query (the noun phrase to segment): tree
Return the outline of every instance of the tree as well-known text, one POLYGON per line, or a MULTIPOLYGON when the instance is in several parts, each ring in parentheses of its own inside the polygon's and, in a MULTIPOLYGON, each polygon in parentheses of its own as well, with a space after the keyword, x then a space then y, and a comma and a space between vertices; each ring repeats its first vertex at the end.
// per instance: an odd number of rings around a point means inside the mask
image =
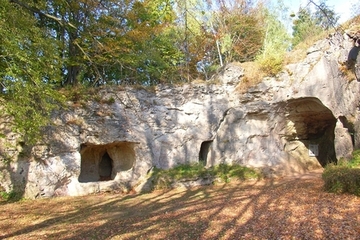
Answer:
POLYGON ((48 31, 48 37, 62 43, 58 53, 65 62, 62 69, 63 77, 62 85, 75 85, 80 84, 99 85, 113 82, 134 84, 140 82, 147 82, 154 71, 148 71, 152 62, 151 55, 144 55, 157 41, 154 33, 161 33, 162 29, 172 20, 172 9, 169 1, 131 0, 127 1, 109 0, 100 1, 94 0, 81 0, 77 1, 59 0, 33 0, 26 2, 19 0, 11 0, 24 9, 32 13, 37 20, 37 24, 48 31))
POLYGON ((227 62, 235 61, 239 61, 241 62, 254 60, 261 48, 263 44, 264 31, 263 24, 263 20, 258 13, 263 11, 261 5, 254 6, 250 1, 238 0, 236 1, 231 1, 227 2, 223 1, 219 1, 220 6, 220 10, 214 12, 214 28, 220 41, 222 55, 223 54, 227 62))
POLYGON ((297 18, 293 22, 293 34, 292 45, 293 47, 303 41, 307 38, 311 36, 315 36, 322 32, 322 28, 318 25, 317 24, 316 19, 313 17, 309 8, 300 8, 298 12, 297 18))
POLYGON ((353 2, 351 9, 351 17, 355 17, 360 15, 360 3, 358 0, 357 2, 353 2))
POLYGON ((50 112, 58 106, 62 99, 54 87, 58 82, 60 78, 60 67, 62 63, 62 59, 58 56, 59 45, 57 41, 50 40, 45 37, 47 33, 37 26, 35 17, 30 14, 17 5, 6 0, 0 0, 0 97, 1 107, 0 117, 11 116, 15 130, 23 135, 26 141, 33 142, 35 141, 41 127, 48 123, 50 112))
POLYGON ((303 41, 307 38, 311 36, 316 36, 322 32, 332 27, 336 27, 337 22, 339 18, 336 14, 331 8, 326 5, 325 1, 321 2, 318 6, 314 1, 310 0, 307 8, 300 8, 299 10, 297 19, 293 23, 293 46, 295 46, 299 43, 303 41), (309 4, 311 4, 315 7, 315 11, 313 14, 309 8, 309 4))
POLYGON ((200 62, 206 65, 213 60, 208 58, 209 49, 211 49, 214 42, 213 34, 211 33, 209 21, 210 13, 207 2, 202 0, 187 0, 183 1, 177 0, 174 5, 175 12, 177 16, 173 28, 177 33, 177 45, 184 57, 183 60, 179 66, 181 77, 183 81, 189 81, 192 79, 197 77, 201 72, 198 67, 200 62))
POLYGON ((262 48, 260 53, 256 57, 256 61, 260 64, 260 68, 265 72, 270 75, 275 75, 282 69, 284 57, 287 51, 291 45, 290 37, 284 25, 278 18, 282 12, 286 12, 288 10, 279 5, 278 8, 274 8, 270 9, 264 8, 264 19, 265 35, 262 48))
POLYGON ((320 2, 320 4, 318 5, 311 0, 310 1, 314 6, 315 4, 316 10, 314 16, 314 17, 316 20, 316 24, 322 28, 322 29, 327 30, 331 28, 336 28, 337 23, 339 19, 339 17, 335 12, 335 11, 328 6, 327 6, 325 1, 320 2))
MULTIPOLYGON (((99 70, 103 75, 102 83, 133 84, 140 84, 149 85, 156 84, 160 81, 161 75, 166 75, 173 71, 177 63, 179 56, 171 31, 168 26, 173 18, 173 13, 168 1, 134 1, 130 6, 124 6, 120 9, 113 7, 109 7, 110 11, 106 14, 101 15, 98 22, 93 24, 94 32, 97 41, 88 49, 93 62, 97 65, 99 70)), ((87 73, 91 73, 88 69, 87 73)))

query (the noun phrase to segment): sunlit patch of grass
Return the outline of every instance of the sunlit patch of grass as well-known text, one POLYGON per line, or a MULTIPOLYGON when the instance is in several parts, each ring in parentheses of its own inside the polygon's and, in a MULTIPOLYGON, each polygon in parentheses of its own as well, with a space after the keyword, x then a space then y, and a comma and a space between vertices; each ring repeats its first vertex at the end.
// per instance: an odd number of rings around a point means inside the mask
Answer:
POLYGON ((171 188, 172 183, 182 180, 196 180, 201 178, 206 179, 220 179, 224 182, 229 182, 233 179, 241 180, 254 179, 258 179, 262 178, 260 173, 253 169, 238 165, 230 165, 222 164, 214 166, 209 168, 205 168, 203 164, 198 163, 196 164, 188 164, 180 165, 168 170, 163 170, 155 168, 152 173, 152 178, 154 189, 167 189, 171 188))
POLYGON ((251 179, 258 179, 262 178, 261 174, 255 170, 250 168, 238 165, 231 165, 221 164, 213 167, 208 170, 212 172, 212 175, 221 179, 226 182, 228 182, 232 179, 244 180, 251 179))

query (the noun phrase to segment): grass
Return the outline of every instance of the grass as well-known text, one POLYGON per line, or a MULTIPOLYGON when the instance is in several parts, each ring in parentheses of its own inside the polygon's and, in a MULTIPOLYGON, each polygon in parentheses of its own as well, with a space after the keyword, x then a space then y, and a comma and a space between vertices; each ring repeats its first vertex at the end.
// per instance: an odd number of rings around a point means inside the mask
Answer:
POLYGON ((61 93, 66 96, 66 99, 73 102, 72 106, 76 108, 81 107, 86 107, 86 102, 89 101, 94 101, 100 104, 104 104, 111 105, 115 103, 115 101, 114 97, 105 98, 104 96, 100 95, 99 90, 99 88, 92 87, 80 85, 78 86, 66 87, 60 90, 61 93))
POLYGON ((300 62, 306 58, 308 49, 319 40, 322 40, 329 36, 329 34, 333 33, 335 31, 332 29, 324 31, 323 31, 317 34, 312 35, 308 37, 301 42, 292 49, 292 51, 288 52, 285 57, 284 61, 284 65, 286 65, 300 62))
POLYGON ((15 191, 5 192, 7 191, 0 191, 0 199, 1 199, 6 202, 16 202, 22 200, 23 200, 22 194, 19 193, 15 191))
POLYGON ((240 83, 236 86, 236 90, 241 93, 242 93, 246 92, 249 88, 255 86, 261 82, 266 75, 264 71, 261 70, 261 66, 256 62, 245 62, 240 64, 240 65, 244 70, 244 75, 241 79, 240 83))
POLYGON ((256 170, 245 167, 238 165, 230 165, 222 164, 214 166, 209 168, 205 168, 203 164, 199 163, 195 164, 188 164, 180 165, 174 168, 166 170, 163 170, 155 168, 153 171, 151 176, 154 187, 154 189, 167 189, 171 188, 171 185, 177 181, 186 180, 209 179, 219 179, 225 182, 229 182, 233 179, 241 180, 254 179, 258 179, 262 178, 261 174, 256 171, 256 170))
POLYGON ((323 173, 322 177, 324 181, 324 187, 326 191, 334 193, 348 193, 353 194, 360 197, 360 150, 353 151, 353 158, 348 161, 344 160, 340 160, 338 165, 330 164, 326 167, 323 173))

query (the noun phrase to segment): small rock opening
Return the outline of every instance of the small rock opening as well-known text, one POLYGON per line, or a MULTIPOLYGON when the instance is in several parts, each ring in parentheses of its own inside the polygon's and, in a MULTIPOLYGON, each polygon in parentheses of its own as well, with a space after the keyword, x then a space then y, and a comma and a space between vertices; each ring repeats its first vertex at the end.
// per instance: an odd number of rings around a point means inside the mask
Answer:
POLYGON ((119 172, 131 170, 135 163, 136 159, 135 152, 134 148, 136 143, 130 142, 116 142, 108 144, 100 145, 87 143, 80 145, 81 162, 81 166, 79 178, 78 177, 79 182, 88 182, 107 181, 114 180, 119 172))
POLYGON ((113 161, 107 152, 102 156, 100 163, 99 164, 99 169, 100 181, 112 180, 113 162, 113 161))
POLYGON ((354 124, 349 121, 348 120, 345 116, 340 116, 339 119, 345 128, 347 128, 349 133, 351 137, 351 140, 354 147, 355 145, 355 129, 354 124))
POLYGON ((205 141, 201 143, 199 154, 199 162, 205 164, 203 165, 207 165, 207 159, 210 147, 213 142, 213 140, 208 140, 210 141, 205 141))

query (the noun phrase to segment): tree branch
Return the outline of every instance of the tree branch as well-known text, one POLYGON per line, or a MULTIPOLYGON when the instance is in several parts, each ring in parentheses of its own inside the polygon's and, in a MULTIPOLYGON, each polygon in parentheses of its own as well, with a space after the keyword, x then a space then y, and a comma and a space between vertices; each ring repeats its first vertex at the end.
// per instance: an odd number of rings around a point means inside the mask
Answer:
POLYGON ((57 22, 63 27, 68 26, 74 29, 77 29, 74 25, 69 22, 66 22, 61 19, 49 14, 42 12, 40 9, 30 6, 27 4, 18 0, 8 0, 12 3, 14 3, 34 13, 36 13, 49 19, 53 20, 57 22))
POLYGON ((337 28, 333 23, 334 22, 330 20, 332 20, 328 15, 324 9, 319 5, 314 2, 313 0, 309 0, 309 3, 311 3, 321 11, 328 20, 331 26, 336 30, 339 28, 344 32, 345 32, 341 27, 341 26, 337 28))

